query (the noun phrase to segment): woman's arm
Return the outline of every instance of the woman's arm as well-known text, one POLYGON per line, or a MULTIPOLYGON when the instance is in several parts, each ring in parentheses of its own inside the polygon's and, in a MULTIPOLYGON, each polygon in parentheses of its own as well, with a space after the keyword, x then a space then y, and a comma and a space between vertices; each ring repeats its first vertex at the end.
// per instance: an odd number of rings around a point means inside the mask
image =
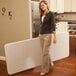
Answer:
POLYGON ((54 14, 53 12, 51 15, 51 22, 53 34, 54 36, 53 43, 56 43, 56 27, 54 14))
POLYGON ((53 31, 54 39, 53 38, 53 43, 56 43, 56 31, 53 31))

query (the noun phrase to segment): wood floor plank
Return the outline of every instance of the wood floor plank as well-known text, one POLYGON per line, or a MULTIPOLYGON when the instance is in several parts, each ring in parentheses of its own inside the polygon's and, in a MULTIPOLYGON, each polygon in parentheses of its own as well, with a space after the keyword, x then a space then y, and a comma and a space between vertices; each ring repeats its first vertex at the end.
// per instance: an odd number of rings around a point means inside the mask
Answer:
MULTIPOLYGON (((44 76, 76 76, 76 56, 72 56, 74 55, 71 56, 66 58, 58 61, 54 62, 55 65, 54 66, 47 75, 44 76)), ((40 67, 37 67, 37 68, 26 71, 24 71, 10 76, 40 76, 40 67)), ((1 61, 0 62, 0 76, 9 76, 7 72, 6 63, 7 62, 1 61)))

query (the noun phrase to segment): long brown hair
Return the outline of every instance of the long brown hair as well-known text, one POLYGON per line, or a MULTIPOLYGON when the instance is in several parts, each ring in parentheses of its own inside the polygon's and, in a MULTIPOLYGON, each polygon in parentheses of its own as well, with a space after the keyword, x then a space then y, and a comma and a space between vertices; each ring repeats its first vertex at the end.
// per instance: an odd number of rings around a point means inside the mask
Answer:
POLYGON ((41 8, 41 3, 45 3, 43 4, 47 5, 47 9, 49 10, 47 1, 45 0, 41 0, 39 4, 39 6, 40 18, 42 16, 44 12, 41 8))

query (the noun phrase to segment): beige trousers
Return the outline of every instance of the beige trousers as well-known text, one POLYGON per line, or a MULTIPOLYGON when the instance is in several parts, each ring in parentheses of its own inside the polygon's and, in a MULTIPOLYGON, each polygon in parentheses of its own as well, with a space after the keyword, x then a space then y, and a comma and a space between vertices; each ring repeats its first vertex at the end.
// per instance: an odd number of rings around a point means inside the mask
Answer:
POLYGON ((41 72, 46 73, 49 71, 51 60, 49 54, 49 50, 51 43, 52 38, 52 34, 45 34, 41 35, 41 33, 39 36, 42 49, 42 59, 41 72))

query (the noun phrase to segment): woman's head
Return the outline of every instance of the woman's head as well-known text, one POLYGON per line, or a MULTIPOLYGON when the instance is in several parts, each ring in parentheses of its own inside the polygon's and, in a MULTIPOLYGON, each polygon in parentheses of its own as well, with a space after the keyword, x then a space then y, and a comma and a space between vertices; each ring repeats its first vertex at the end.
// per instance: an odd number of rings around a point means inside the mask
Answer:
POLYGON ((48 6, 47 1, 43 0, 41 0, 39 4, 40 15, 41 14, 42 16, 43 12, 45 12, 48 8, 48 6))

